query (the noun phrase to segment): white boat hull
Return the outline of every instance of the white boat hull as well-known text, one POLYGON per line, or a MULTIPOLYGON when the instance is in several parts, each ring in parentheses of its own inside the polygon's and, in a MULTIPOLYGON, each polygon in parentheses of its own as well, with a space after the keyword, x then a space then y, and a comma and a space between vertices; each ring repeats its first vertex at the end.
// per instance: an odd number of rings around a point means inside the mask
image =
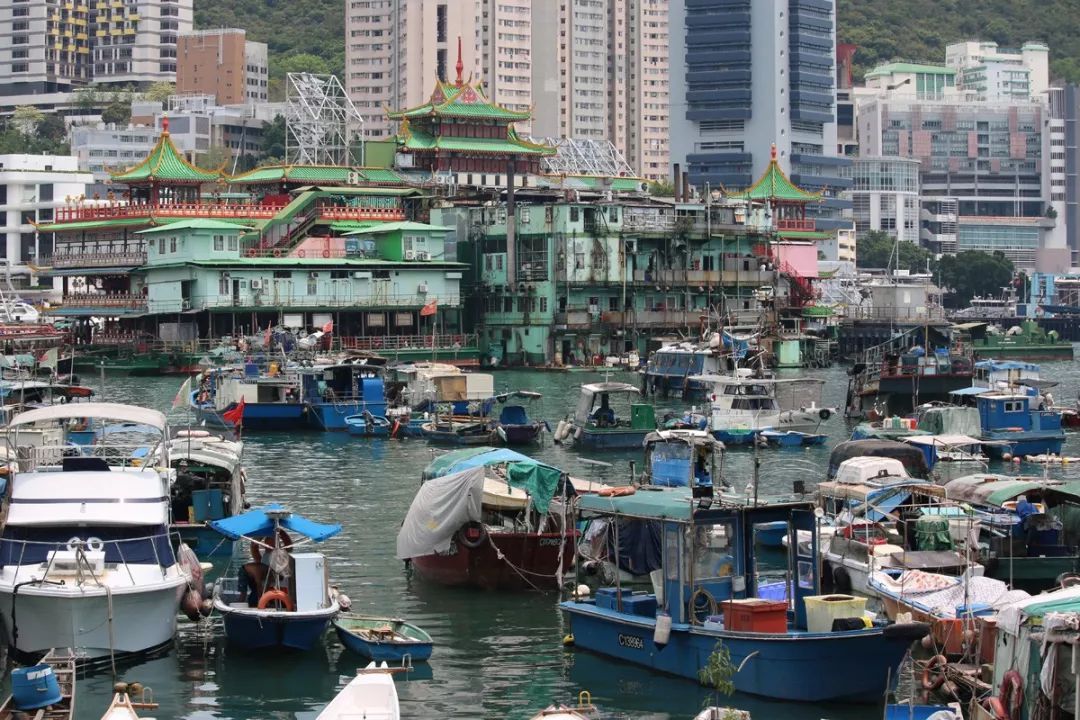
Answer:
POLYGON ((110 601, 104 589, 97 586, 79 587, 22 586, 18 590, 14 604, 14 618, 17 637, 13 637, 12 590, 11 586, 0 586, 0 612, 8 645, 23 653, 38 653, 54 648, 72 648, 82 661, 109 656, 111 650, 117 654, 145 652, 169 642, 175 636, 180 599, 187 586, 184 577, 175 576, 154 584, 131 588, 117 588, 112 591, 110 624, 110 601))

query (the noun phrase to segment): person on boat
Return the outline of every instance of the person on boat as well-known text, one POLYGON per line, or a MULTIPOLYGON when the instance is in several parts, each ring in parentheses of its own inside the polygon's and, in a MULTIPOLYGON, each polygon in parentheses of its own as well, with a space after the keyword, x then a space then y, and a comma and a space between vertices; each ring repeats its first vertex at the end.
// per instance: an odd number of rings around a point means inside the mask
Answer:
POLYGON ((616 424, 616 417, 614 411, 610 407, 608 394, 601 395, 601 404, 593 414, 593 419, 596 423, 597 427, 614 427, 616 424))

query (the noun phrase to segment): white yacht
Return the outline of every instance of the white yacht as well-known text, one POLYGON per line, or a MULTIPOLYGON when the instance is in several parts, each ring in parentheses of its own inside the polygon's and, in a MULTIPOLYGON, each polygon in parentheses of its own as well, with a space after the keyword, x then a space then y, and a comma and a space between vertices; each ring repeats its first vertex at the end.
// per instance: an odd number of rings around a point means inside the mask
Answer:
POLYGON ((725 443, 738 444, 752 441, 757 432, 764 430, 820 433, 821 425, 837 414, 837 409, 819 406, 824 380, 815 378, 779 379, 757 376, 752 369, 738 369, 734 375, 707 375, 693 376, 689 379, 704 384, 711 389, 707 391, 707 400, 711 403, 709 426, 714 436, 725 443))
POLYGON ((15 415, 6 430, 6 442, 19 459, 12 472, 6 522, 0 542, 0 613, 9 645, 19 654, 35 655, 53 648, 71 648, 82 662, 151 650, 174 639, 178 608, 189 581, 176 560, 169 537, 171 475, 168 462, 144 463, 141 458, 167 459, 168 422, 161 412, 113 403, 59 404, 15 415), (89 424, 98 430, 95 444, 81 446, 70 442, 67 431, 89 424))

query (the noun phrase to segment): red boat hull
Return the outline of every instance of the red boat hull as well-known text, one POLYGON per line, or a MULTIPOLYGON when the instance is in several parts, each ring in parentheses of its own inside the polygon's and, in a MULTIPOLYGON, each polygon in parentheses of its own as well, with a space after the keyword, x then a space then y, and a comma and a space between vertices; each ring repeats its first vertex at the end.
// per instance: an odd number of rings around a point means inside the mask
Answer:
POLYGON ((412 560, 413 566, 422 577, 436 583, 452 586, 474 587, 486 590, 557 590, 560 584, 555 572, 560 566, 559 554, 562 547, 561 577, 567 578, 574 559, 574 542, 579 533, 570 534, 550 533, 546 534, 504 533, 484 536, 476 547, 468 547, 455 537, 447 553, 417 557, 412 560))

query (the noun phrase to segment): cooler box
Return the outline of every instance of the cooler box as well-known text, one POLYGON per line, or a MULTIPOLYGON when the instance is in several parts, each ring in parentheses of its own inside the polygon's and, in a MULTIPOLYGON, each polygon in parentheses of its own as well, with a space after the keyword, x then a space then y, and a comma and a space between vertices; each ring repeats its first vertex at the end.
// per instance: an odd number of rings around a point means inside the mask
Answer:
POLYGON ((810 596, 804 598, 807 620, 807 631, 813 633, 820 633, 831 632, 834 620, 840 618, 863 617, 867 599, 841 594, 810 596))
POLYGON ((225 515, 222 489, 208 489, 206 490, 197 490, 192 492, 192 506, 193 510, 192 521, 202 523, 212 520, 222 519, 225 515))
POLYGON ((615 610, 619 610, 619 597, 621 596, 623 603, 627 602, 632 595, 632 590, 627 588, 621 589, 613 587, 598 588, 595 594, 595 603, 598 608, 603 608, 615 610))
POLYGON ((656 596, 648 593, 637 593, 623 599, 623 611, 632 614, 651 618, 656 616, 658 607, 656 596))
POLYGON ((631 404, 631 428, 636 429, 647 429, 651 430, 656 428, 655 407, 650 404, 631 404))
POLYGON ((783 633, 787 632, 787 614, 788 606, 786 602, 779 602, 760 599, 742 599, 740 600, 729 600, 719 603, 723 612, 725 629, 738 632, 783 633))

